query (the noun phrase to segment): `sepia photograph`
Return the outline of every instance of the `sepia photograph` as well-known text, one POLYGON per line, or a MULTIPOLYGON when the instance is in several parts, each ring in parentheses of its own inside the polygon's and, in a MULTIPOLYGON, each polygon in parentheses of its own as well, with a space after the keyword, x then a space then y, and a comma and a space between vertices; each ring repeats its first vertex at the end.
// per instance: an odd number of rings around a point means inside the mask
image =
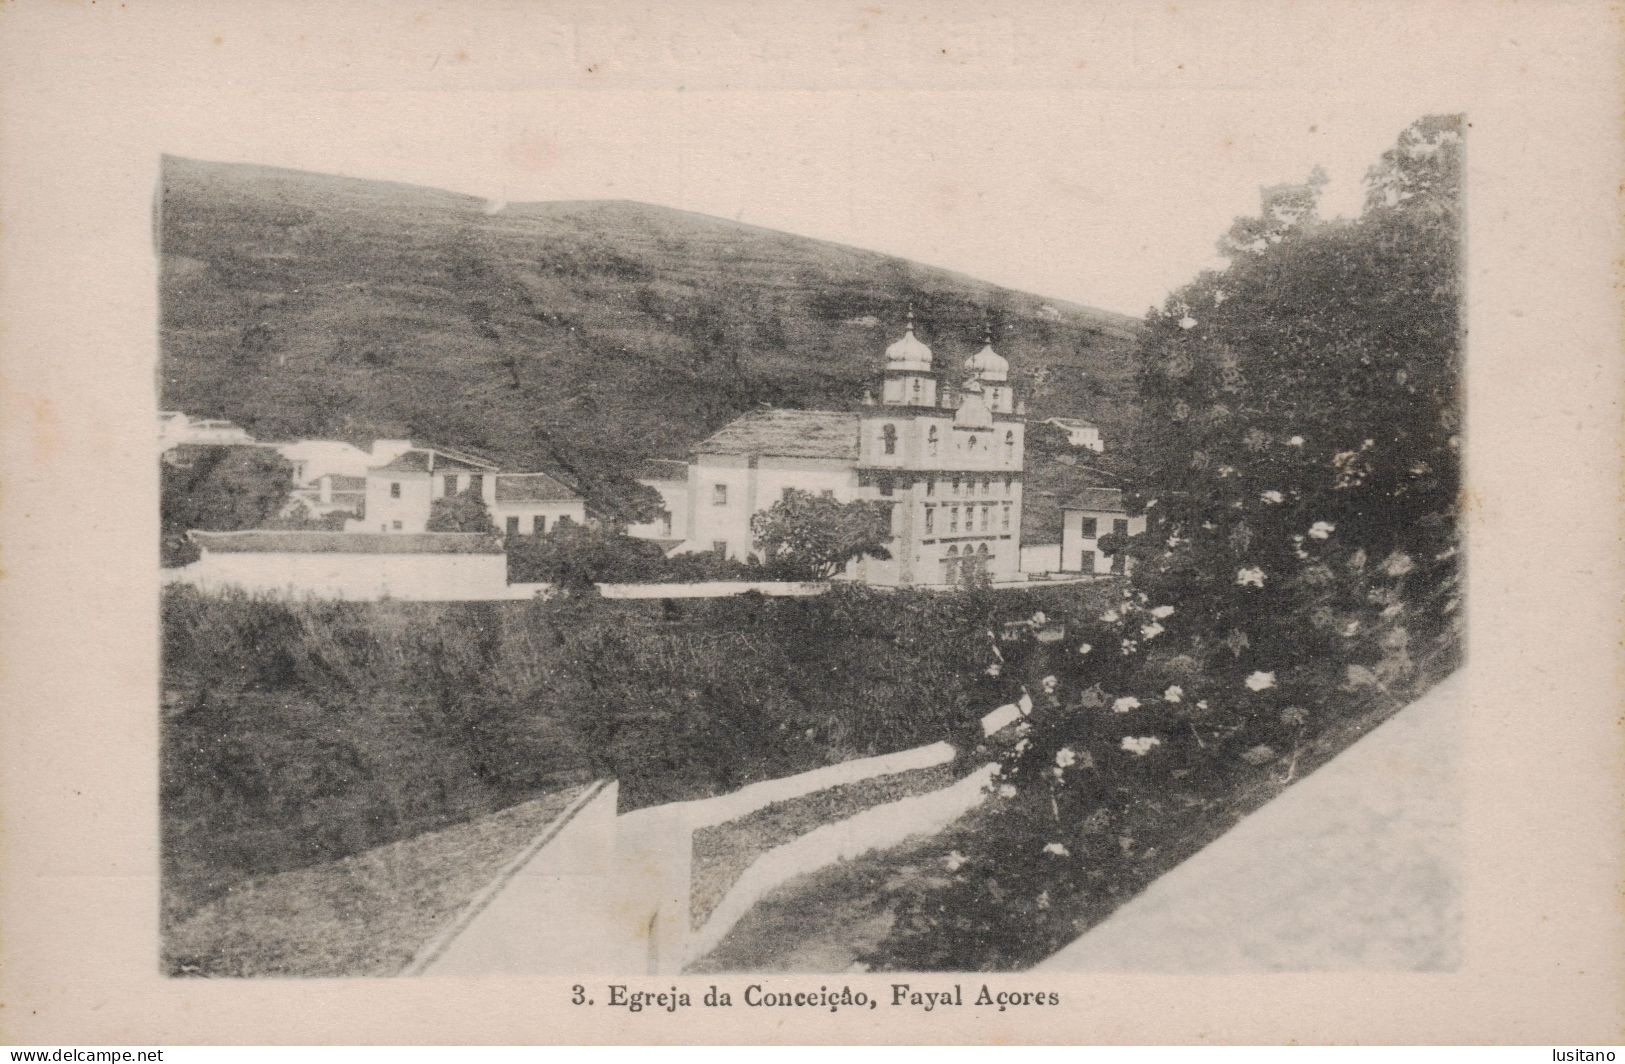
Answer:
MULTIPOLYGON (((1464 116, 1417 115, 1359 170, 1342 166, 1333 210, 1326 168, 1261 170, 1252 208, 1215 233, 1193 272, 1164 293, 1123 280, 1102 295, 1154 300, 1141 317, 1090 305, 1085 269, 1063 298, 851 244, 736 219, 759 212, 746 187, 729 216, 642 199, 507 199, 247 163, 165 157, 160 195, 163 959, 170 976, 946 971, 1056 969, 1448 970, 1457 962, 1450 676, 1462 660, 1459 506, 1464 116), (1413 767, 1402 755, 1419 740, 1439 755, 1413 767)), ((1037 190, 957 221, 965 241, 1018 246, 1053 204, 1037 190)), ((1137 199, 1174 197, 1169 172, 1147 164, 1137 199)))

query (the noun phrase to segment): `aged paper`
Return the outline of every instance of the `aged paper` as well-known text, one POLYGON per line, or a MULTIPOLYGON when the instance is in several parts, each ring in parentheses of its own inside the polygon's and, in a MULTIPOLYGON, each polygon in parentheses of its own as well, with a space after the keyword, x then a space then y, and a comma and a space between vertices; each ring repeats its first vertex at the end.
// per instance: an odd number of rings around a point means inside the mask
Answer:
MULTIPOLYGON (((676 4, 470 2, 462 5, 132 3, 13 4, 0 11, 0 424, 11 460, 0 490, 4 740, 0 1035, 19 1044, 398 1043, 1605 1043, 1619 1040, 1622 1000, 1620 878, 1619 11, 1605 3, 1126 3, 676 4), (1299 158, 1278 155, 1269 123, 1326 124, 1328 158, 1374 161, 1411 120, 1446 112, 1467 117, 1466 537, 1469 645, 1454 728, 1417 733, 1456 772, 1459 940, 1439 965, 1261 973, 1245 964, 955 975, 507 975, 489 969, 397 978, 187 979, 165 974, 159 940, 158 479, 152 459, 160 314, 157 239, 165 156, 274 166, 455 190, 489 198, 644 198, 713 215, 752 204, 746 222, 879 249, 1027 290, 1065 295, 1067 255, 1102 235, 999 222, 1144 174, 1179 200, 1302 178, 1299 158), (1038 1010, 890 1007, 899 981, 1040 995, 1038 1010), (740 1007, 751 983, 783 994, 846 986, 882 1001, 881 1009, 740 1007), (694 1008, 609 1008, 610 984, 691 994, 694 1008), (845 190, 844 230, 810 207, 830 186, 845 190), (1081 153, 1019 151, 1055 132, 1081 153), (733 992, 734 1008, 701 1004, 712 984, 733 992), (1098 126, 1106 147, 1091 153, 1091 112, 1113 116, 1098 126)), ((1133 315, 1196 272, 1152 252, 1184 237, 1142 204, 1141 239, 1087 247, 1096 287, 1079 281, 1077 298, 1133 315)), ((1246 202, 1193 238, 1211 243, 1246 202)), ((1259 867, 1260 891, 1291 874, 1259 867)))

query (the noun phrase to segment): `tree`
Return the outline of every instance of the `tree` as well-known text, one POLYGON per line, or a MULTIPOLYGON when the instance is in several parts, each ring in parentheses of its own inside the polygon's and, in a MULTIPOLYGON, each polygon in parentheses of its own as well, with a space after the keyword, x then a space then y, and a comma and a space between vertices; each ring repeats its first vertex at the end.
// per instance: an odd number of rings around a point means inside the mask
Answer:
POLYGON ((262 527, 285 503, 293 481, 293 466, 273 449, 257 446, 209 446, 187 445, 170 450, 160 467, 161 558, 165 566, 185 564, 198 556, 185 535, 189 530, 230 531, 262 527))
POLYGON ((471 486, 461 492, 451 495, 443 496, 432 501, 426 527, 428 532, 492 532, 494 527, 489 511, 479 493, 471 486))
POLYGON ((863 557, 885 560, 892 557, 885 545, 891 538, 889 505, 870 501, 838 502, 834 498, 791 489, 769 509, 754 514, 750 520, 755 546, 769 572, 787 579, 826 580, 841 572, 850 561, 863 557))

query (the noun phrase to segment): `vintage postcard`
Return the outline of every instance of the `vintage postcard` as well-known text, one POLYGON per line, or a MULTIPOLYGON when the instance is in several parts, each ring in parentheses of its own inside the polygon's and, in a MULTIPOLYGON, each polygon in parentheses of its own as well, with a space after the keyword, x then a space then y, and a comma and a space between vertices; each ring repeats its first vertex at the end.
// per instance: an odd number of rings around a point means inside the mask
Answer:
POLYGON ((4 12, 1 340, 12 470, 4 496, 6 1038, 27 1043, 822 1042, 1609 1042, 1621 1024, 1619 639, 1618 14, 1602 3, 1058 4, 461 4, 9 6, 4 12))

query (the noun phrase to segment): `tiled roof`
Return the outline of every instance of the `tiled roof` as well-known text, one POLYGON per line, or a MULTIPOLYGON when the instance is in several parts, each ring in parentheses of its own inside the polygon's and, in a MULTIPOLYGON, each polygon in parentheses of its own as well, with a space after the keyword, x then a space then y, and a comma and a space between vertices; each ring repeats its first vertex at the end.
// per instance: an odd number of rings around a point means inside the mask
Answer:
POLYGON ((545 473, 513 473, 509 474, 497 474, 494 499, 498 503, 578 500, 580 496, 559 480, 545 473))
POLYGON ((693 454, 731 454, 857 460, 859 452, 859 416, 855 413, 823 411, 775 410, 753 412, 737 419, 694 447, 693 454))
POLYGON ((687 462, 680 460, 658 459, 647 459, 641 463, 635 478, 640 480, 671 481, 684 481, 687 477, 687 462))
POLYGON ((414 444, 412 448, 404 452, 387 464, 373 468, 377 471, 402 472, 438 472, 443 471, 488 473, 497 470, 496 464, 485 459, 458 451, 436 446, 422 446, 414 444))
POLYGON ((1080 510, 1110 512, 1127 512, 1123 502, 1121 489, 1111 488, 1084 488, 1078 490, 1062 504, 1062 510, 1080 510))
POLYGON ((194 531, 188 534, 202 550, 224 553, 331 553, 354 554, 501 554, 503 549, 493 536, 480 533, 359 533, 312 531, 249 530, 226 532, 194 531))

